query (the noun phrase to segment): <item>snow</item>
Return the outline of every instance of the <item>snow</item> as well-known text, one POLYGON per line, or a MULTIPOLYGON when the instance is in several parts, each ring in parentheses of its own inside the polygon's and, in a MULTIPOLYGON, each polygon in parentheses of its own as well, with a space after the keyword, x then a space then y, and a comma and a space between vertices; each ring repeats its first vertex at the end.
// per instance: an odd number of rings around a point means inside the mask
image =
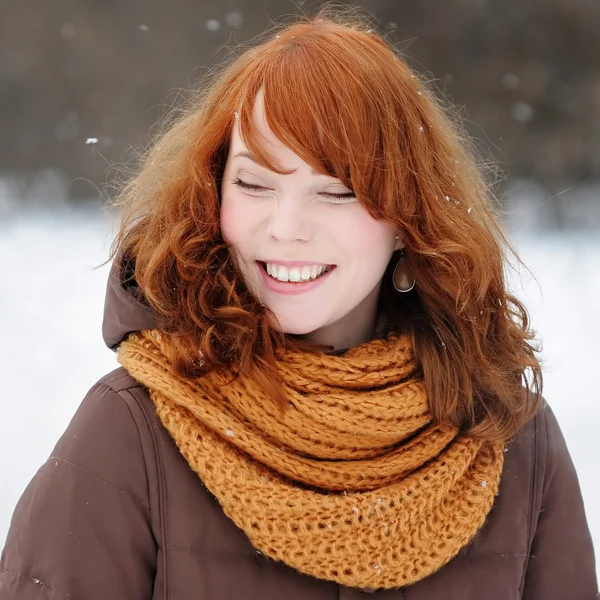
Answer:
POLYGON ((512 113, 515 120, 519 121, 524 123, 530 121, 534 117, 535 113, 534 109, 528 104, 524 102, 517 102, 513 107, 512 113))
POLYGON ((226 22, 229 26, 234 27, 238 27, 242 25, 244 21, 244 18, 242 14, 238 12, 230 12, 226 17, 226 22))
POLYGON ((520 78, 516 74, 512 73, 506 73, 503 78, 503 84, 507 89, 514 90, 518 88, 520 84, 520 78))
MULTIPOLYGON (((0 297, 0 329, 3 338, 0 347, 3 387, 0 403, 4 416, 0 421, 0 453, 4 458, 0 479, 0 540, 4 540, 14 506, 28 482, 48 456, 86 392, 97 379, 117 366, 115 355, 104 347, 101 336, 104 289, 109 266, 93 269, 106 259, 114 227, 111 217, 102 212, 79 211, 70 213, 66 209, 44 214, 15 215, 0 222, 0 264, 3 276, 0 297)), ((595 342, 600 336, 600 235, 577 233, 555 235, 520 232, 512 238, 538 282, 525 270, 520 270, 522 285, 515 285, 515 290, 528 307, 535 327, 544 343, 545 395, 557 415, 579 475, 589 521, 596 547, 600 549, 600 488, 597 462, 600 455, 600 403, 598 399, 600 380, 595 342)))

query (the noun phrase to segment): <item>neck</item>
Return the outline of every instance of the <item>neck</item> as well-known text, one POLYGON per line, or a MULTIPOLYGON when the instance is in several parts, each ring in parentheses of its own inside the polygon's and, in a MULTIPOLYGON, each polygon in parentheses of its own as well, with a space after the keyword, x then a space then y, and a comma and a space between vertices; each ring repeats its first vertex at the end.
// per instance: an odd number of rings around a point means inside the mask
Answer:
POLYGON ((374 339, 377 320, 377 313, 379 293, 379 286, 356 307, 349 313, 337 321, 331 324, 300 337, 317 345, 327 346, 333 351, 337 351, 352 348, 374 339))

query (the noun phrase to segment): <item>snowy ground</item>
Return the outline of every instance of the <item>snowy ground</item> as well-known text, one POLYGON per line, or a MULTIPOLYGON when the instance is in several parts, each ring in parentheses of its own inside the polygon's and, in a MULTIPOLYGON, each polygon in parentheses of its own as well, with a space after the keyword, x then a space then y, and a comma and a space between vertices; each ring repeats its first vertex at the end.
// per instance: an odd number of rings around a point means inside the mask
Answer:
MULTIPOLYGON (((5 538, 13 508, 24 488, 37 469, 45 460, 87 390, 95 380, 116 366, 114 355, 103 346, 100 330, 107 268, 92 269, 106 258, 114 225, 102 212, 88 213, 57 212, 50 215, 13 216, 0 224, 0 265, 3 275, 0 285, 0 360, 3 388, 0 398, 0 456, 4 457, 0 477, 0 548, 5 538)), ((596 547, 600 549, 600 484, 598 478, 598 461, 600 457, 600 378, 594 341, 600 339, 600 237, 597 233, 544 236, 522 233, 513 238, 537 282, 525 271, 521 271, 522 287, 516 291, 529 307, 533 323, 544 341, 546 396, 557 414, 578 470, 596 547)))

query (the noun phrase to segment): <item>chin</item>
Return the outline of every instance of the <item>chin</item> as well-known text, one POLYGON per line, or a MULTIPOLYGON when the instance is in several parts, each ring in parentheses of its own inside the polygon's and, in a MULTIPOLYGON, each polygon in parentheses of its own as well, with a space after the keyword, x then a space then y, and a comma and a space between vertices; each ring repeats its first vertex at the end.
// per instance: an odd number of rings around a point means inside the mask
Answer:
POLYGON ((295 335, 307 335, 312 333, 323 327, 325 323, 314 320, 308 320, 304 321, 296 319, 287 319, 276 314, 278 320, 272 323, 273 327, 286 334, 295 335))

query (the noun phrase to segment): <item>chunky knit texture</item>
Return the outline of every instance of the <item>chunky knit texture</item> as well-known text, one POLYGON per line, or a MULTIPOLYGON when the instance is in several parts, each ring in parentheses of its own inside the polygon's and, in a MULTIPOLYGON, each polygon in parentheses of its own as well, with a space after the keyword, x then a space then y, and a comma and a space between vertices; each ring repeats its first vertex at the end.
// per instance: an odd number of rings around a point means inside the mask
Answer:
POLYGON ((454 424, 432 424, 424 382, 415 376, 415 363, 409 340, 404 337, 370 341, 341 355, 281 352, 277 365, 290 406, 282 412, 251 379, 214 371, 192 381, 173 374, 166 356, 167 336, 151 330, 130 336, 120 347, 119 360, 126 370, 148 389, 162 423, 170 433, 187 461, 229 516, 261 553, 314 577, 364 589, 395 588, 411 584, 435 572, 455 556, 483 524, 496 496, 504 459, 503 444, 491 446, 459 434, 454 424))

